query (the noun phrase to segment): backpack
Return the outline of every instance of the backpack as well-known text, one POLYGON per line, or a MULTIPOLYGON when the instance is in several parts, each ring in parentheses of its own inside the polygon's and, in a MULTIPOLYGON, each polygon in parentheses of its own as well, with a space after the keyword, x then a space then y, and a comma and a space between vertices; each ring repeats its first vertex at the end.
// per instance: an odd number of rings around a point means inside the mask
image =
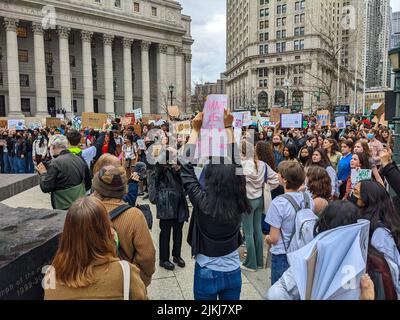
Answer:
POLYGON ((282 232, 282 230, 280 230, 282 238, 286 253, 293 252, 305 246, 314 239, 314 228, 318 218, 311 209, 310 204, 310 198, 307 193, 303 192, 304 199, 305 203, 305 208, 300 207, 292 196, 286 194, 279 196, 288 200, 295 210, 296 212, 294 230, 288 244, 286 246, 282 232))

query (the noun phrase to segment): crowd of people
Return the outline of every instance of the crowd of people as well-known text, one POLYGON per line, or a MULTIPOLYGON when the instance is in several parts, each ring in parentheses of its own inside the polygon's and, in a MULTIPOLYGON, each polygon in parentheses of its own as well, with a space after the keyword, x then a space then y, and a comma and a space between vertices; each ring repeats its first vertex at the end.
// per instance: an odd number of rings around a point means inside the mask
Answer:
POLYGON ((186 266, 181 254, 184 222, 189 222, 188 242, 195 262, 193 292, 196 300, 240 300, 242 283, 241 272, 255 272, 266 267, 264 247, 268 247, 271 259, 271 287, 265 294, 266 299, 300 299, 294 273, 286 257, 292 247, 296 214, 305 208, 316 219, 310 238, 339 227, 354 224, 360 219, 371 221, 366 275, 360 280, 361 299, 399 299, 400 292, 400 171, 392 159, 393 140, 391 130, 381 125, 350 118, 346 129, 338 129, 335 123, 326 127, 319 126, 315 117, 308 117, 307 129, 281 129, 279 122, 275 127, 244 127, 239 144, 235 138, 232 115, 225 111, 224 119, 229 155, 216 163, 210 159, 202 164, 192 159, 200 135, 203 113, 193 118, 191 135, 171 135, 171 123, 163 122, 161 126, 142 124, 140 135, 130 126, 124 128, 116 118, 111 129, 96 131, 88 128, 78 131, 67 125, 61 127, 19 132, 0 128, 1 173, 32 173, 36 169, 40 176, 40 186, 43 192, 51 194, 53 208, 68 211, 58 250, 45 278, 56 280, 56 289, 45 289, 45 299, 126 299, 124 284, 128 275, 129 299, 148 299, 147 288, 155 271, 156 251, 150 233, 151 213, 141 202, 147 198, 155 205, 160 226, 159 245, 159 266, 168 270, 186 266), (368 176, 358 181, 357 175, 362 169, 368 176), (239 249, 245 245, 243 260, 239 249), (173 247, 170 251, 171 230, 173 247))

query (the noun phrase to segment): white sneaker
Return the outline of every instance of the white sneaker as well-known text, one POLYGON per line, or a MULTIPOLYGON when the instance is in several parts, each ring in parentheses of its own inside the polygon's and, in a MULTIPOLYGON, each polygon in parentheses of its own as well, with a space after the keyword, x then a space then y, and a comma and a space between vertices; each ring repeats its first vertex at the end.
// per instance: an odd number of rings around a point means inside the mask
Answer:
POLYGON ((255 272, 258 270, 249 268, 242 264, 240 267, 241 269, 249 272, 255 272))

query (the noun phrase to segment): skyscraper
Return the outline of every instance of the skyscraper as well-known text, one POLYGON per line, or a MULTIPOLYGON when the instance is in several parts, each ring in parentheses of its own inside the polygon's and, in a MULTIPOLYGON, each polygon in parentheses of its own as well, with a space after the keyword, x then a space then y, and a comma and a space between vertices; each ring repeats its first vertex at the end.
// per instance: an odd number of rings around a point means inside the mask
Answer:
POLYGON ((356 105, 362 102, 363 74, 364 5, 362 0, 227 0, 227 88, 231 108, 237 110, 247 110, 257 106, 259 110, 264 111, 273 107, 291 107, 295 110, 302 110, 309 112, 323 106, 332 106, 338 103, 356 105))
POLYGON ((391 48, 393 48, 398 44, 400 43, 400 12, 393 12, 392 15, 391 42, 391 48))

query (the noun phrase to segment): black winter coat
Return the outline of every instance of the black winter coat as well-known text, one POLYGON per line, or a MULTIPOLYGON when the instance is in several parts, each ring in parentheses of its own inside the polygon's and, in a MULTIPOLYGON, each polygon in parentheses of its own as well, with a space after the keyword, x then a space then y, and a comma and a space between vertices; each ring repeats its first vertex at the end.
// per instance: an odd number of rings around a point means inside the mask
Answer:
POLYGON ((157 164, 150 179, 149 188, 149 194, 153 194, 154 202, 157 208, 157 219, 164 220, 172 220, 176 219, 180 222, 188 221, 189 215, 189 211, 185 193, 183 187, 179 172, 174 169, 171 165, 161 165, 157 164))
POLYGON ((389 184, 393 189, 398 197, 400 197, 400 171, 396 163, 395 164, 394 162, 389 164, 383 168, 381 170, 382 175, 385 177, 389 184))
MULTIPOLYGON (((102 133, 97 139, 94 145, 96 148, 96 152, 95 161, 97 161, 102 155, 102 149, 104 142, 106 134, 104 133, 102 133)), ((116 154, 116 144, 114 138, 110 140, 109 147, 109 153, 115 156, 116 154)))

